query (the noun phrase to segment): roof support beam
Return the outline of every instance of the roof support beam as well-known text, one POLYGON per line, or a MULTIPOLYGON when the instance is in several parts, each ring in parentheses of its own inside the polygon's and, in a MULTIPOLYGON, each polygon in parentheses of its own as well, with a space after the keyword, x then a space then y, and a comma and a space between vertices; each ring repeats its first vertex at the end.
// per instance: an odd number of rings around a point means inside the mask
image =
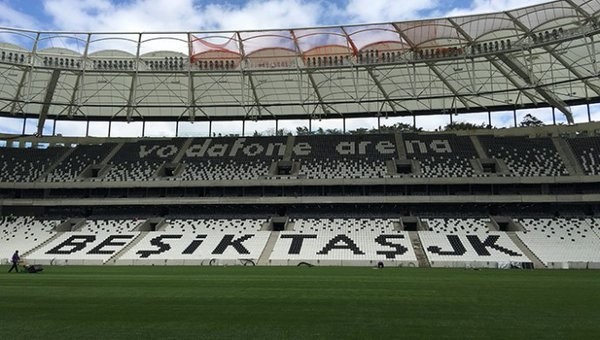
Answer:
POLYGON ((37 130, 37 135, 41 136, 43 132, 43 129, 52 100, 60 75, 61 71, 57 69, 52 72, 51 78, 48 83, 43 105, 39 116, 37 130))
MULTIPOLYGON (((545 45, 541 47, 547 52, 554 58, 563 66, 570 72, 582 81, 582 82, 599 96, 600 96, 600 88, 594 84, 590 83, 588 79, 575 69, 571 67, 571 66, 564 58, 557 54, 556 54, 555 50, 548 45, 545 45)), ((509 13, 506 15, 511 18, 518 27, 529 34, 533 34, 531 30, 530 30, 513 16, 509 13)))
POLYGON ((596 18, 591 15, 585 11, 579 6, 575 4, 572 0, 565 0, 565 2, 566 2, 570 5, 580 14, 588 20, 592 22, 592 23, 596 23, 596 18))
POLYGON ((322 109, 323 113, 327 113, 330 111, 329 110, 322 97, 318 88, 318 86, 311 72, 307 70, 307 75, 314 92, 317 97, 318 102, 322 109))
MULTIPOLYGON (((308 78, 315 95, 324 113, 327 113, 328 111, 326 104, 324 102, 317 85, 312 74, 308 68, 306 68, 306 74, 308 78)), ((303 59, 302 51, 299 45, 298 40, 293 30, 291 30, 291 35, 296 49, 299 56, 303 59)), ((298 69, 299 75, 301 78, 301 70, 298 69)))
MULTIPOLYGON (((537 99, 532 95, 522 86, 507 72, 506 72, 494 58, 488 55, 484 57, 490 62, 492 66, 502 74, 505 78, 509 80, 510 83, 518 89, 533 103, 537 103, 537 99)), ((454 27, 457 31, 459 33, 468 41, 472 44, 475 42, 474 39, 451 18, 448 18, 448 20, 454 27)))
POLYGON ((79 106, 81 102, 81 95, 86 72, 87 70, 87 64, 91 35, 92 34, 88 33, 81 64, 82 68, 81 72, 78 73, 76 78, 74 87, 71 99, 71 104, 68 111, 68 116, 71 117, 77 114, 79 110, 79 106))
POLYGON ((433 64, 433 63, 426 62, 427 65, 439 79, 450 91, 454 96, 456 100, 457 99, 463 104, 465 108, 469 109, 470 107, 469 103, 463 98, 441 73, 433 64))
POLYGON ((366 69, 368 73, 379 90, 384 97, 387 103, 389 104, 395 114, 397 111, 395 105, 387 92, 383 87, 380 82, 377 78, 373 72, 372 68, 367 66, 366 69))
POLYGON ((140 55, 140 50, 142 38, 142 33, 138 33, 138 38, 136 54, 136 67, 135 71, 132 75, 129 91, 129 95, 128 99, 126 117, 129 122, 132 118, 133 114, 137 105, 137 88, 139 67, 141 62, 140 55))
MULTIPOLYGON (((528 83, 534 85, 535 90, 551 105, 559 109, 565 116, 569 124, 573 124, 574 121, 572 113, 564 102, 553 93, 552 92, 538 86, 539 80, 534 78, 534 75, 527 72, 527 68, 518 61, 512 58, 508 58, 505 54, 500 54, 498 57, 518 75, 528 83)), ((507 18, 508 16, 515 25, 529 34, 532 32, 515 17, 510 12, 506 12, 507 18)), ((562 62, 548 46, 542 47, 551 55, 565 66, 568 70, 574 74, 570 67, 563 60, 562 62)), ((584 81, 588 87, 590 84, 584 81)), ((590 87, 595 91, 593 87, 590 87)))
MULTIPOLYGON (((424 62, 431 70, 448 89, 454 96, 456 100, 457 98, 464 106, 467 110, 470 106, 467 100, 464 99, 448 81, 434 65, 435 64, 428 62, 424 62)), ((404 33, 395 22, 393 25, 402 39, 406 41, 413 50, 416 46, 412 40, 404 33)))
POLYGON ((526 83, 531 84, 538 94, 542 96, 551 106, 555 107, 561 111, 565 116, 569 124, 573 124, 574 122, 573 116, 566 103, 559 98, 553 93, 539 86, 539 80, 530 75, 527 70, 526 66, 514 59, 510 58, 503 54, 498 55, 499 59, 510 68, 526 82, 526 83))
MULTIPOLYGON (((239 49, 241 56, 243 62, 239 65, 242 73, 242 84, 246 83, 245 82, 245 77, 248 77, 248 82, 250 86, 253 98, 254 106, 256 106, 258 112, 258 116, 261 117, 262 115, 262 109, 261 104, 259 98, 257 94, 256 88, 251 72, 249 71, 246 72, 242 66, 246 61, 246 55, 244 47, 243 40, 239 31, 235 33, 238 39, 238 43, 239 49)), ((249 110, 246 110, 246 118, 253 118, 248 116, 249 110)), ((242 86, 242 98, 244 98, 244 90, 242 86)))
POLYGON ((15 95, 15 99, 10 111, 13 116, 16 112, 17 106, 16 108, 17 103, 20 103, 20 110, 22 111, 31 94, 32 82, 32 77, 35 66, 35 62, 37 54, 38 43, 40 39, 40 33, 37 33, 32 50, 31 56, 29 62, 29 67, 25 70, 18 86, 17 91, 15 95), (22 91, 26 83, 28 88, 27 99, 25 100, 19 100, 22 96, 22 91))
POLYGON ((188 33, 188 39, 189 57, 187 61, 187 66, 188 88, 188 99, 189 121, 194 122, 196 118, 196 102, 195 95, 194 76, 192 72, 192 67, 191 58, 193 54, 192 37, 191 33, 188 33))
MULTIPOLYGON (((248 81, 251 89, 254 101, 254 103, 257 109, 258 113, 258 117, 262 117, 262 110, 257 93, 253 78, 250 72, 245 75, 248 77, 248 81)), ((247 118, 251 118, 252 117, 248 117, 246 114, 247 118)))
POLYGON ((10 112, 13 116, 14 115, 18 112, 16 111, 22 112, 25 104, 24 102, 20 100, 24 86, 26 83, 28 78, 31 73, 31 68, 28 68, 24 70, 16 91, 15 98, 11 106, 10 112), (18 108, 16 107, 19 106, 18 108))

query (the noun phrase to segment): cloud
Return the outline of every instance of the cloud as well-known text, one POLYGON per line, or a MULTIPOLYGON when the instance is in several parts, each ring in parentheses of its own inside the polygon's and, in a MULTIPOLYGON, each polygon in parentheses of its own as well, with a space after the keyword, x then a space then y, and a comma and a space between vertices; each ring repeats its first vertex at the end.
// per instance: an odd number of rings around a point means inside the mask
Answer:
POLYGON ((38 23, 36 21, 33 17, 29 15, 19 11, 11 7, 12 3, 5 1, 0 1, 0 26, 5 27, 22 28, 31 29, 36 28, 38 23))
POLYGON ((460 7, 454 8, 445 13, 444 16, 456 16, 504 11, 528 6, 548 2, 547 0, 473 0, 468 7, 460 7))
POLYGON ((233 6, 229 4, 217 4, 209 5, 205 8, 203 22, 211 28, 231 30, 258 29, 286 28, 314 26, 319 24, 319 18, 323 13, 324 3, 295 0, 270 0, 268 1, 251 1, 242 6, 233 6))
POLYGON ((128 32, 155 31, 232 30, 297 27, 317 24, 320 12, 320 2, 295 0, 287 0, 249 1, 243 4, 219 3, 215 2, 202 5, 190 0, 139 0, 117 3, 106 0, 86 0, 74 2, 70 0, 47 0, 43 5, 56 28, 64 30, 105 31, 124 31, 128 32))
POLYGON ((373 23, 391 21, 397 21, 409 19, 413 19, 431 15, 432 11, 440 4, 440 0, 401 1, 395 0, 349 0, 343 11, 346 17, 349 21, 346 23, 373 23))
POLYGON ((56 28, 62 30, 105 31, 122 31, 129 32, 152 31, 187 31, 192 24, 198 22, 199 16, 192 0, 140 0, 117 3, 106 0, 81 0, 76 2, 69 0, 46 0, 43 7, 56 28))

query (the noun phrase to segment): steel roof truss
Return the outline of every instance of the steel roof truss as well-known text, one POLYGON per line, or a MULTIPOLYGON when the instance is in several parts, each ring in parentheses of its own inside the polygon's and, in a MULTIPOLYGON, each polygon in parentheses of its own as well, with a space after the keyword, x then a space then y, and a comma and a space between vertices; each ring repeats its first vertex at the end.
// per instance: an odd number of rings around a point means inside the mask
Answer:
MULTIPOLYGON (((599 96, 600 96, 600 88, 595 85, 591 83, 580 73, 559 55, 557 54, 555 49, 550 47, 550 45, 543 45, 542 48, 548 53, 566 69, 578 78, 582 80, 582 82, 599 96)), ((506 14, 512 19, 514 19, 515 24, 529 35, 533 34, 528 28, 510 14, 506 14)), ((586 47, 589 49, 585 35, 583 39, 586 43, 586 47)), ((593 60, 594 67, 595 69, 595 60, 593 60)), ((595 56, 595 54, 590 54, 591 56, 595 56)), ((533 64, 533 61, 530 62, 533 64)), ((592 37, 589 38, 592 39, 592 37)))
MULTIPOLYGON (((537 99, 531 94, 523 87, 507 72, 503 69, 493 57, 489 55, 485 57, 495 69, 496 69, 507 79, 512 83, 515 88, 519 90, 533 103, 537 103, 537 99)), ((446 19, 453 25, 459 34, 460 34, 471 44, 475 43, 475 40, 459 25, 451 18, 446 19)), ((474 57, 473 59, 473 64, 474 66, 474 57)), ((475 70, 472 71, 474 75, 475 70)), ((476 68, 473 66, 474 69, 476 68)))
POLYGON ((22 113, 26 102, 21 99, 21 93, 30 74, 30 69, 26 69, 23 73, 21 77, 21 79, 17 87, 17 92, 16 90, 14 101, 9 112, 14 116, 17 112, 22 113))
POLYGON ((49 111, 50 107, 52 104, 52 99, 60 76, 61 70, 57 69, 52 72, 51 77, 47 85, 43 104, 38 120, 37 132, 40 136, 43 132, 43 127, 49 111))

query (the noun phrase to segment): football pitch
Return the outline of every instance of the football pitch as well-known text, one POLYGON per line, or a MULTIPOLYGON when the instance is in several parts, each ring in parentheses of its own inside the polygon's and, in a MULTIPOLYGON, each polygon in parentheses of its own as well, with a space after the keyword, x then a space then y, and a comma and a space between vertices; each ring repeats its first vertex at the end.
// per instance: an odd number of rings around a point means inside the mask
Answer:
POLYGON ((380 270, 369 268, 280 267, 48 267, 40 274, 8 274, 6 265, 0 275, 0 339, 68 339, 72 338, 119 339, 331 339, 466 338, 596 338, 600 332, 600 271, 552 270, 488 270, 389 268, 380 270))

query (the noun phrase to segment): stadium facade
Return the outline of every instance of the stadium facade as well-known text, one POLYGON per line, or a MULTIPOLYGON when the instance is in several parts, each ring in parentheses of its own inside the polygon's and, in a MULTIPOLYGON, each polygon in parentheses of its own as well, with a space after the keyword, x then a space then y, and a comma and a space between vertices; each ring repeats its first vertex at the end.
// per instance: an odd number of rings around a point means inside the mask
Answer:
POLYGON ((42 264, 193 265, 366 265, 472 267, 600 268, 600 176, 598 123, 520 128, 427 133, 408 130, 366 135, 294 135, 262 137, 110 138, 111 122, 206 122, 302 119, 309 120, 336 118, 409 116, 452 115, 548 107, 573 124, 573 107, 583 104, 591 121, 590 108, 600 97, 596 47, 600 1, 564 0, 499 13, 403 22, 261 31, 158 33, 46 32, 2 29, 0 49, 0 112, 4 117, 23 118, 23 135, 2 135, 4 147, 0 148, 0 199, 3 259, 17 246, 29 262, 42 264), (108 136, 72 138, 44 134, 49 121, 109 122, 108 136), (38 122, 35 135, 24 135, 27 119, 38 122))

